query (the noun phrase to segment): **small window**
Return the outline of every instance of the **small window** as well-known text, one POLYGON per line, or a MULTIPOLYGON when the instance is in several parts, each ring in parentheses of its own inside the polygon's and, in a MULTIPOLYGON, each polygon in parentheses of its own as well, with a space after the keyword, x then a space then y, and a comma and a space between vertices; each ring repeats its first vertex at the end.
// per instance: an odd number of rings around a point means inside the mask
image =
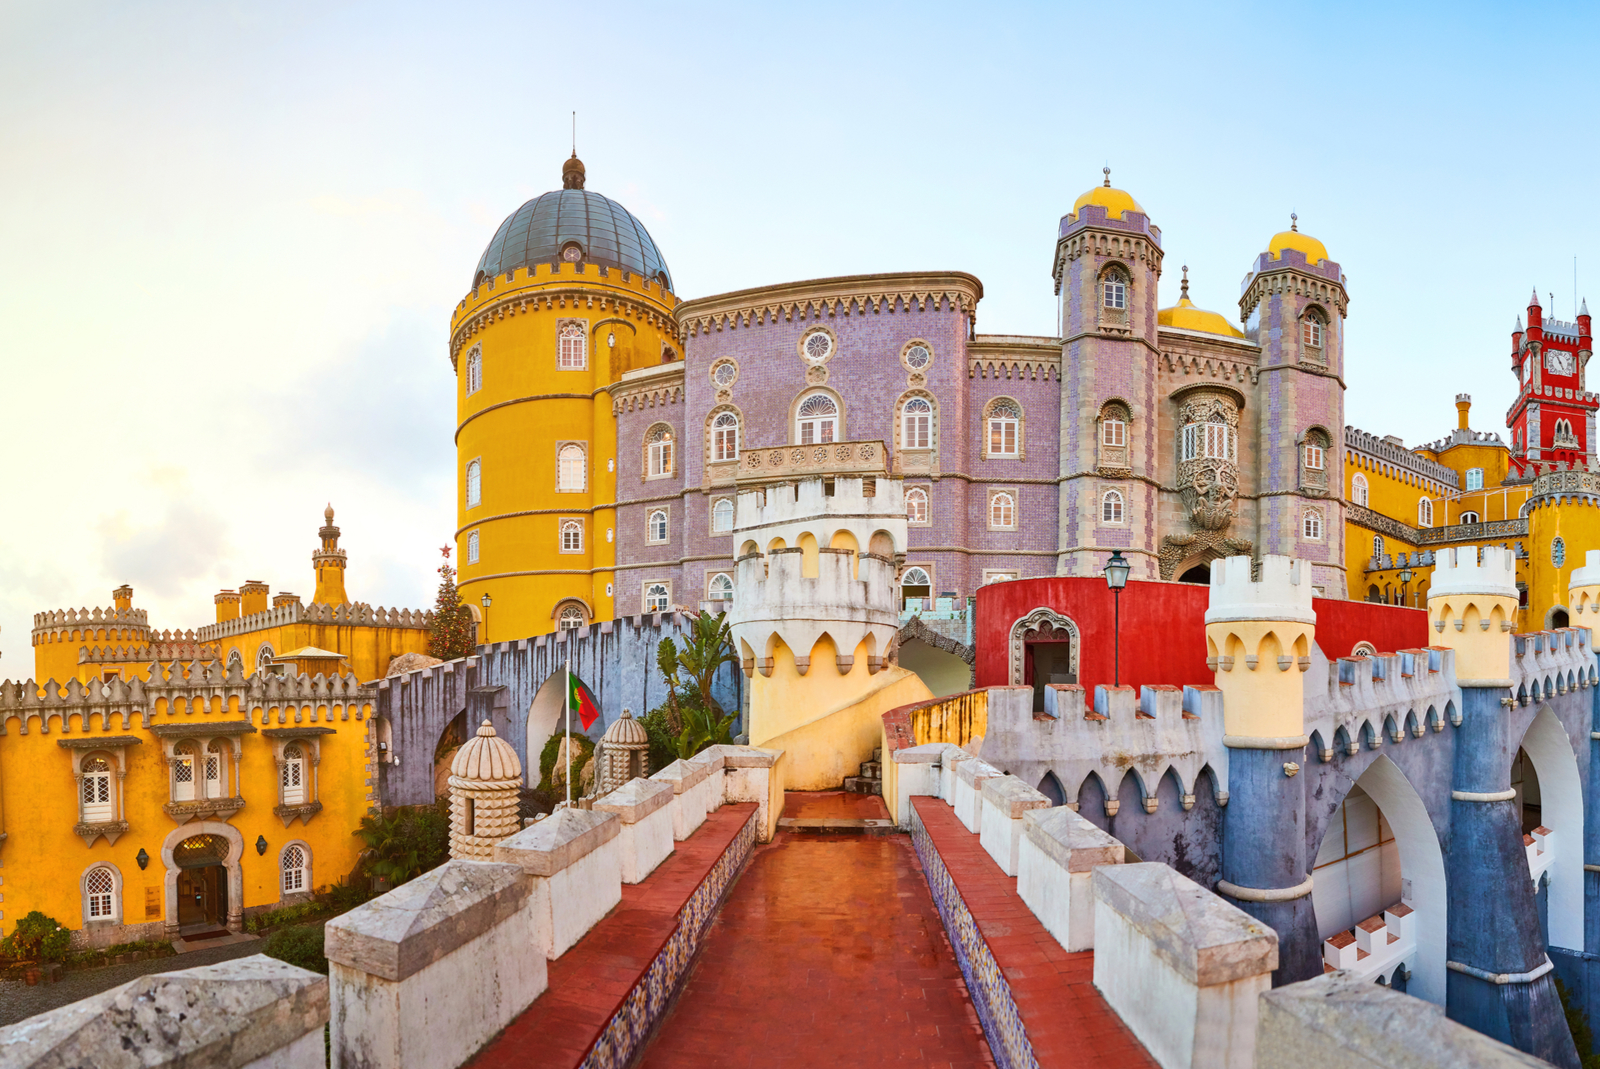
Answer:
POLYGON ((1016 499, 1010 492, 1001 491, 994 494, 990 500, 990 528, 1015 528, 1016 520, 1016 499))
POLYGON ((104 758, 92 758, 82 763, 82 820, 86 823, 108 822, 114 819, 114 807, 110 765, 104 758))
POLYGON ((466 503, 467 508, 478 506, 481 502, 481 463, 476 459, 467 464, 465 481, 466 503))
POLYGON ((1374 558, 1382 558, 1384 555, 1384 543, 1381 536, 1374 536, 1373 541, 1373 554, 1374 558))
POLYGON ((656 582, 646 585, 644 600, 644 611, 653 613, 669 611, 670 606, 670 589, 667 583, 656 582))
POLYGON ((1475 524, 1480 522, 1478 513, 1469 510, 1461 513, 1458 520, 1459 524, 1475 524))
POLYGON ((1418 505, 1418 522, 1420 526, 1427 527, 1431 527, 1433 520, 1433 502, 1428 498, 1420 498, 1418 505))
POLYGON ((306 772, 303 749, 297 744, 292 744, 285 748, 283 762, 280 772, 280 782, 282 798, 282 804, 288 806, 305 804, 306 798, 306 772))
POLYGON ((482 388, 482 360, 481 347, 474 347, 468 354, 466 365, 466 392, 469 396, 482 388))
POLYGON ((586 366, 586 337, 584 327, 577 323, 567 323, 559 329, 559 368, 566 370, 583 370, 586 366))
POLYGON ((929 522, 929 498, 926 489, 915 487, 907 490, 905 497, 907 522, 914 524, 925 524, 929 522))
POLYGON ((1566 554, 1564 541, 1559 535, 1553 539, 1551 546, 1551 558, 1555 567, 1559 568, 1564 565, 1566 554))
POLYGON ((479 546, 480 544, 478 531, 473 531, 469 533, 467 540, 467 563, 474 564, 479 561, 479 546))
POLYGON ((560 631, 576 630, 582 628, 586 622, 586 614, 583 608, 575 604, 568 604, 561 609, 559 614, 558 627, 560 631))
POLYGON ((1120 419, 1108 418, 1102 421, 1102 444, 1109 447, 1123 447, 1126 443, 1126 423, 1120 419))
POLYGON ((1021 409, 1014 401, 1004 399, 992 404, 988 419, 988 456, 1019 456, 1021 409))
POLYGON ((179 802, 187 802, 195 800, 195 752, 194 743, 179 743, 174 751, 173 766, 173 800, 179 802))
POLYGON ((805 336, 802 345, 802 350, 807 361, 813 364, 820 364, 826 361, 832 353, 834 345, 832 338, 826 330, 816 330, 805 336))
POLYGON ((1322 446, 1314 443, 1307 443, 1304 447, 1304 465, 1308 470, 1317 471, 1325 470, 1325 452, 1322 446))
POLYGON ((738 459, 739 447, 739 420, 732 412, 723 412, 715 417, 712 426, 712 460, 717 461, 731 461, 738 459))
POLYGON ((1128 276, 1119 268, 1114 268, 1104 276, 1102 294, 1104 307, 1109 310, 1126 310, 1127 304, 1128 276))
POLYGON ((735 507, 731 498, 721 498, 714 503, 712 512, 713 522, 713 533, 730 533, 734 528, 735 507))
POLYGON ((111 871, 103 867, 96 867, 88 872, 84 879, 84 892, 86 900, 86 919, 91 920, 109 921, 115 919, 115 880, 111 871))
POLYGON ((212 799, 223 797, 224 744, 219 741, 211 741, 204 756, 204 797, 212 799))
POLYGON ((307 857, 305 849, 299 845, 291 845, 283 852, 281 864, 282 882, 282 893, 287 894, 303 892, 306 888, 307 878, 307 857))
POLYGON ((663 425, 658 425, 651 430, 648 441, 647 474, 652 477, 672 475, 673 470, 673 442, 670 428, 663 425))
POLYGON ((663 509, 657 509, 649 513, 647 524, 647 537, 649 542, 658 543, 667 541, 669 528, 667 512, 663 509))
MULTIPOLYGON (((811 444, 835 441, 838 423, 838 408, 833 398, 825 394, 813 394, 803 400, 798 409, 796 441, 800 444, 811 444)), ((813 337, 826 337, 826 335, 813 335, 813 337)))
POLYGON ((904 404, 902 418, 902 447, 906 449, 926 449, 931 447, 932 404, 927 400, 919 397, 913 397, 904 404))
POLYGON ((1303 336, 1304 344, 1309 348, 1322 349, 1325 330, 1325 321, 1320 311, 1313 309, 1307 312, 1303 321, 1303 336))
POLYGON ((711 577, 708 583, 708 599, 715 601, 726 601, 733 599, 733 581, 727 573, 717 573, 711 577))
POLYGON ((1352 477, 1351 496, 1353 503, 1365 507, 1369 502, 1369 482, 1363 474, 1357 473, 1352 477))
POLYGON ((1465 471, 1466 490, 1482 490, 1484 483, 1484 470, 1481 468, 1472 468, 1465 471))
POLYGON ((1101 506, 1102 523, 1120 525, 1124 522, 1124 501, 1123 496, 1118 490, 1108 490, 1103 494, 1101 506))
POLYGON ((1303 514, 1303 537, 1307 540, 1318 541, 1322 540, 1324 527, 1322 512, 1315 508, 1307 508, 1303 514))
POLYGON ((583 548, 583 527, 581 521, 573 519, 561 521, 560 528, 560 548, 562 552, 581 552, 583 548))
POLYGON ((561 491, 583 491, 586 487, 586 459, 584 446, 574 443, 570 443, 561 447, 558 454, 558 480, 557 489, 561 491))
POLYGON ((906 569, 901 577, 902 589, 902 598, 925 598, 931 596, 931 590, 932 584, 930 575, 924 568, 912 566, 906 569))
POLYGON ((906 366, 913 371, 923 371, 931 361, 931 351, 926 345, 918 343, 910 346, 904 352, 903 359, 906 366))

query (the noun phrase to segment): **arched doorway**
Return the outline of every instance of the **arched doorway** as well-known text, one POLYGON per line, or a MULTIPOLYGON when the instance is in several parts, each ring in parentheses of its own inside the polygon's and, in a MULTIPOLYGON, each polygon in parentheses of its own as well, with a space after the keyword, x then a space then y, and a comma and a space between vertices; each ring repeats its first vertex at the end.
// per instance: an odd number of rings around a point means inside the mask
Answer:
MULTIPOLYGON (((1368 929, 1394 915, 1403 944, 1373 967, 1371 955, 1350 954, 1353 968, 1368 970, 1413 995, 1443 1006, 1446 998, 1447 910, 1445 866, 1437 835, 1422 800, 1400 769, 1386 756, 1379 756, 1354 784, 1326 826, 1313 867, 1313 905, 1326 961, 1329 942, 1360 950, 1358 943, 1373 936, 1368 929), (1396 956, 1414 940, 1414 948, 1402 958, 1396 956)), ((1385 931, 1379 944, 1386 950, 1390 945, 1385 931)))
POLYGON ((1210 562, 1192 567, 1181 574, 1178 581, 1183 583, 1204 584, 1210 584, 1210 562))
MULTIPOLYGON (((526 724, 527 750, 523 760, 528 786, 537 786, 541 780, 540 757, 547 742, 561 730, 566 703, 564 672, 556 671, 541 685, 529 707, 526 724)), ((582 727, 574 714, 574 733, 582 733, 582 727)))
POLYGON ((1567 610, 1561 607, 1557 607, 1550 610, 1549 614, 1548 629, 1552 630, 1556 629, 1565 628, 1570 626, 1570 618, 1567 610))
POLYGON ((1536 864, 1549 878, 1547 908, 1549 945, 1582 951, 1584 944, 1584 891, 1583 846, 1585 833, 1581 781, 1574 752, 1559 718, 1546 705, 1528 727, 1513 766, 1513 789, 1518 791, 1525 841, 1530 837, 1530 880, 1536 864))
POLYGON ((1079 630, 1071 619, 1046 608, 1039 608, 1013 623, 1010 639, 1010 683, 1030 685, 1034 688, 1033 712, 1044 711, 1044 688, 1049 684, 1077 683, 1079 658, 1079 630))
POLYGON ((446 725, 436 745, 433 757, 434 763, 433 776, 435 798, 447 797, 450 768, 456 750, 463 745, 468 737, 468 726, 466 720, 466 711, 462 710, 446 725))
POLYGON ((165 927, 168 938, 225 928, 234 932, 242 931, 242 876, 240 861, 243 851, 243 839, 240 831, 227 823, 202 821, 183 825, 168 835, 161 848, 161 858, 165 871, 165 927))

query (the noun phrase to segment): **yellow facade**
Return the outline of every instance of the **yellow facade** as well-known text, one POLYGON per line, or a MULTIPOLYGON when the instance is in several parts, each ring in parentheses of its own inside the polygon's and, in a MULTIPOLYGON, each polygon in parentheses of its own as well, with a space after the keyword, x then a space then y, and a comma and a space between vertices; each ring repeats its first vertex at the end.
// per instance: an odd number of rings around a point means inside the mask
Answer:
POLYGON ((480 614, 480 640, 490 642, 553 631, 562 607, 580 606, 585 622, 613 618, 615 573, 616 428, 608 390, 625 372, 676 360, 675 297, 659 281, 592 264, 538 264, 486 280, 456 308, 451 325, 451 350, 457 376, 458 529, 456 535, 461 597, 480 614), (571 445, 583 450, 581 489, 568 489, 561 481, 560 453, 571 445), (583 366, 563 368, 561 330, 573 324, 583 331, 583 366), (564 541, 563 526, 577 524, 577 541, 564 541))

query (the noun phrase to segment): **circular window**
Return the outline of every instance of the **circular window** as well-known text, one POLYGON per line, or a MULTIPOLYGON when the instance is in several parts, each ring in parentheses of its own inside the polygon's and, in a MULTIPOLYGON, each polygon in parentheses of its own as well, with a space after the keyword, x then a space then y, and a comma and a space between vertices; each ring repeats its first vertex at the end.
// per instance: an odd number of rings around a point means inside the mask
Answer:
POLYGON ((804 338, 802 348, 805 358, 813 364, 820 364, 829 358, 833 348, 833 340, 827 332, 818 330, 811 333, 804 338))
POLYGON ((717 386, 723 388, 730 387, 738 376, 737 366, 729 360, 717 364, 712 369, 711 376, 713 383, 717 386))
POLYGON ((568 242, 561 250, 561 257, 563 261, 574 263, 581 261, 584 255, 582 246, 576 242, 568 242))
POLYGON ((906 365, 915 370, 925 369, 931 361, 931 352, 925 345, 916 344, 911 346, 906 350, 904 358, 906 365))

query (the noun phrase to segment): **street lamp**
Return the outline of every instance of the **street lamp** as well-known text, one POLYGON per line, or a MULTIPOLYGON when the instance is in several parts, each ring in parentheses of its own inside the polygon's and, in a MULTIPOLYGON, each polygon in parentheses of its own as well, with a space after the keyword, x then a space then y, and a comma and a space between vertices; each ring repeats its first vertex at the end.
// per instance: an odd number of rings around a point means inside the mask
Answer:
POLYGON ((1401 569, 1398 576, 1402 586, 1402 604, 1406 604, 1409 595, 1405 588, 1411 581, 1413 577, 1413 573, 1409 567, 1401 569))
POLYGON ((491 606, 492 602, 490 594, 486 592, 482 595, 481 604, 484 610, 484 642, 487 643, 487 623, 488 611, 491 606))
POLYGON ((1106 581, 1114 596, 1114 686, 1120 686, 1120 594, 1127 581, 1131 565, 1117 550, 1113 552, 1104 569, 1106 581))

